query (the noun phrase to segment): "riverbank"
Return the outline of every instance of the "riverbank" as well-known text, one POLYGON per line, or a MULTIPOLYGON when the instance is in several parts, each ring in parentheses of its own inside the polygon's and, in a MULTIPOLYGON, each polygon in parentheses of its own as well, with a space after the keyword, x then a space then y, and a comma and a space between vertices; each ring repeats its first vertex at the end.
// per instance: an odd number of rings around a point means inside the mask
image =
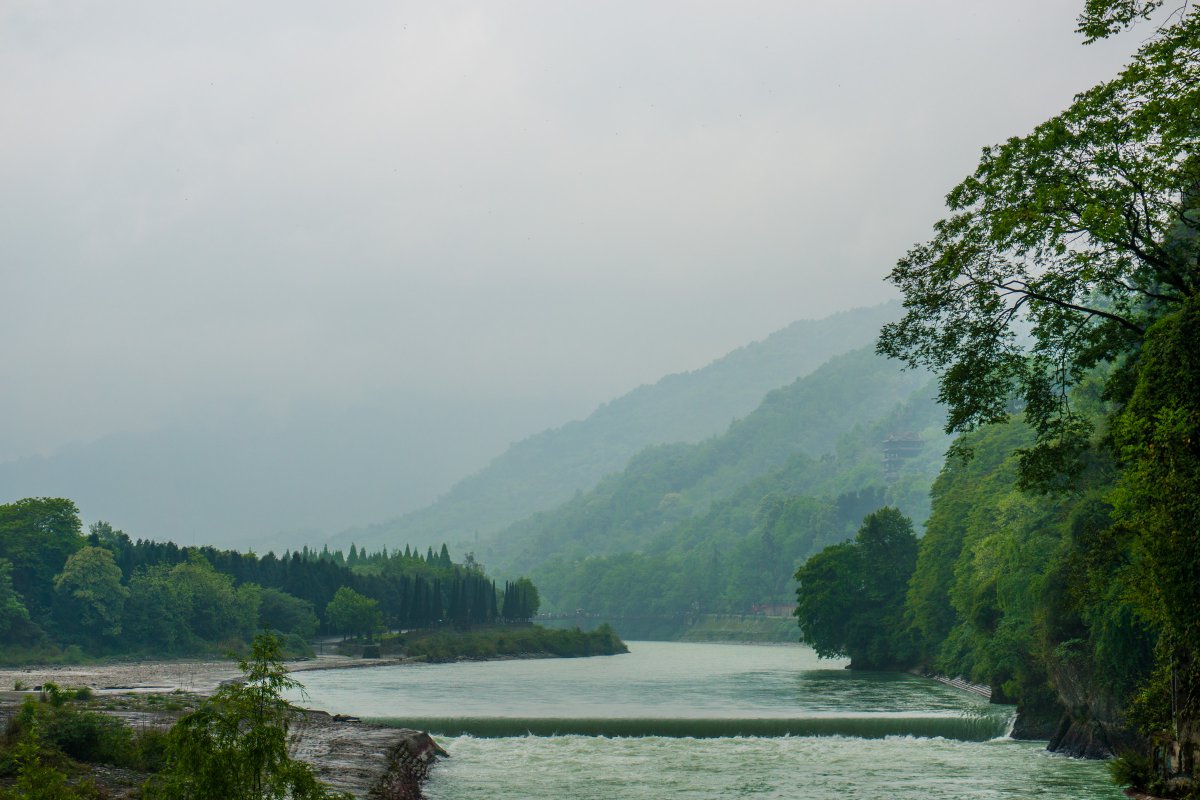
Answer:
MULTIPOLYGON (((192 659, 188 660, 120 662, 67 666, 36 666, 0 669, 0 730, 26 698, 39 696, 34 689, 50 682, 64 688, 90 688, 92 697, 80 703, 81 709, 100 712, 120 719, 135 730, 167 730, 183 715, 194 709, 223 683, 242 676, 234 660, 192 659)), ((353 718, 304 709, 293 724, 291 747, 293 757, 311 763, 319 778, 333 788, 363 799, 377 784, 422 781, 437 756, 446 754, 425 732, 372 725, 353 718)), ((92 781, 112 798, 134 798, 150 774, 99 764, 79 764, 74 779, 92 781)), ((407 658, 362 659, 339 655, 325 655, 312 659, 286 662, 286 666, 302 683, 304 673, 322 670, 376 667, 412 662, 407 658)))
MULTIPOLYGON (((49 681, 61 686, 86 687, 102 692, 160 692, 181 691, 207 695, 216 690, 223 682, 238 678, 241 674, 236 661, 228 659, 181 659, 102 662, 78 665, 39 665, 0 668, 0 695, 23 689, 30 690, 49 681)), ((346 655, 330 654, 307 659, 287 661, 285 665, 290 672, 301 673, 314 670, 370 667, 406 663, 412 659, 400 657, 367 660, 346 655)))
MULTIPOLYGON (((224 684, 243 677, 235 660, 195 658, 191 659, 96 662, 74 665, 36 665, 0 668, 0 730, 26 698, 39 696, 41 687, 51 683, 64 689, 89 689, 78 702, 81 709, 114 716, 136 730, 166 730, 224 684)), ((304 709, 292 728, 291 755, 312 765, 320 779, 333 788, 356 796, 419 797, 419 787, 438 756, 448 755, 425 733, 409 729, 373 725, 348 716, 304 709)), ((378 658, 362 658, 364 643, 337 643, 345 652, 283 662, 291 674, 303 684, 305 673, 460 660, 503 660, 584 656, 628 652, 625 644, 610 631, 550 631, 534 626, 507 626, 468 632, 417 632, 378 640, 372 647, 393 651, 378 658)), ((133 798, 150 775, 100 764, 77 764, 75 780, 92 780, 113 798, 133 798)))
MULTIPOLYGON (((401 656, 431 663, 549 658, 574 658, 628 653, 628 648, 611 627, 604 625, 589 631, 575 629, 550 629, 535 625, 503 625, 474 628, 466 631, 440 629, 411 631, 379 637, 374 644, 375 652, 384 656, 401 656)), ((360 653, 365 650, 362 642, 345 643, 343 654, 360 653)))
POLYGON ((795 643, 800 639, 795 617, 770 617, 759 615, 721 615, 711 614, 701 616, 676 639, 680 642, 734 643, 795 643))

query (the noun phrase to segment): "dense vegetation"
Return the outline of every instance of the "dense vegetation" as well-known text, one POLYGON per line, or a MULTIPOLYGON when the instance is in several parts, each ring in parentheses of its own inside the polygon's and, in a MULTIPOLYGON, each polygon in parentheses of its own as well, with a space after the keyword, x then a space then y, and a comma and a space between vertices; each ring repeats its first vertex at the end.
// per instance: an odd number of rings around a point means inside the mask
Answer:
MULTIPOLYGON (((985 150, 977 171, 947 196, 952 216, 938 223, 934 239, 911 250, 890 276, 905 294, 906 317, 882 330, 879 351, 936 371, 951 430, 961 433, 933 490, 933 507, 907 590, 904 625, 897 625, 888 660, 912 661, 991 684, 1000 698, 1013 698, 1029 718, 1049 721, 1052 746, 1079 753, 1127 753, 1118 771, 1123 780, 1172 796, 1189 795, 1200 744, 1200 359, 1200 13, 1186 5, 1166 20, 1120 76, 1077 96, 1071 107, 1030 134, 985 150)), ((1160 2, 1093 0, 1086 4, 1080 30, 1093 39, 1113 34, 1159 8, 1160 2)), ((813 582, 801 582, 801 607, 835 608, 842 599, 813 582)), ((809 564, 828 562, 852 576, 842 589, 853 587, 853 565, 842 550, 827 550, 809 564)), ((829 638, 829 651, 848 652, 852 643, 829 638)), ((901 577, 899 565, 873 576, 901 577)))
MULTIPOLYGON (((166 697, 166 702, 183 714, 168 732, 153 726, 132 727, 120 718, 101 711, 88 689, 73 690, 47 683, 37 697, 27 697, 0 736, 0 800, 97 800, 110 796, 108 788, 92 782, 89 766, 117 767, 131 772, 122 774, 122 782, 146 780, 138 796, 145 798, 243 799, 342 800, 348 796, 332 792, 317 780, 311 766, 289 757, 289 729, 300 712, 283 699, 283 691, 301 686, 282 668, 280 641, 271 635, 259 634, 254 638, 248 658, 240 662, 242 680, 225 684, 210 699, 166 697)), ((142 701, 153 707, 160 698, 151 696, 142 701)))
POLYGON ((463 660, 484 660, 527 657, 581 657, 625 653, 629 650, 609 625, 602 625, 592 631, 550 629, 534 625, 486 627, 464 632, 450 632, 438 630, 420 630, 382 637, 379 642, 381 655, 400 655, 436 663, 463 660))
POLYGON ((107 795, 89 779, 80 764, 101 764, 144 773, 155 772, 163 767, 167 745, 165 733, 153 728, 133 729, 117 718, 87 707, 90 693, 87 689, 75 690, 47 683, 37 699, 27 698, 8 722, 0 736, 0 800, 99 800, 107 795))
POLYGON ((814 370, 833 356, 870 345, 871 332, 899 315, 895 303, 840 313, 824 319, 799 321, 757 343, 749 344, 696 371, 666 376, 653 385, 643 386, 602 406, 587 418, 544 432, 514 444, 482 470, 460 482, 429 507, 387 522, 346 532, 337 540, 363 542, 375 548, 396 540, 424 544, 446 541, 462 544, 464 549, 478 549, 478 542, 531 514, 552 509, 579 491, 587 491, 605 476, 623 469, 632 457, 649 446, 701 441, 723 430, 731 420, 749 414, 768 392, 814 370))
POLYGON ((852 669, 883 669, 907 666, 911 660, 911 650, 904 624, 904 602, 907 585, 915 567, 917 555, 917 540, 910 520, 894 508, 884 507, 866 517, 854 540, 830 546, 810 558, 796 573, 798 605, 795 612, 802 631, 802 638, 822 657, 849 655, 852 669))
POLYGON ((132 539, 104 522, 96 523, 85 536, 75 504, 65 499, 31 498, 0 506, 0 636, 5 642, 2 657, 14 661, 126 653, 176 654, 236 649, 264 627, 284 634, 291 649, 303 651, 314 633, 369 635, 382 629, 449 626, 462 628, 501 621, 526 621, 536 612, 536 590, 527 579, 510 584, 504 594, 470 557, 464 564, 452 563, 447 549, 366 554, 303 550, 280 557, 132 539))
POLYGON ((302 687, 282 668, 279 641, 270 635, 255 636, 249 657, 240 664, 244 679, 224 685, 198 708, 180 718, 171 730, 165 747, 163 768, 146 786, 143 795, 147 800, 207 800, 218 797, 230 800, 257 800, 271 798, 298 800, 347 800, 350 796, 330 791, 318 781, 310 765, 290 757, 288 735, 292 722, 299 712, 282 697, 285 691, 302 687))

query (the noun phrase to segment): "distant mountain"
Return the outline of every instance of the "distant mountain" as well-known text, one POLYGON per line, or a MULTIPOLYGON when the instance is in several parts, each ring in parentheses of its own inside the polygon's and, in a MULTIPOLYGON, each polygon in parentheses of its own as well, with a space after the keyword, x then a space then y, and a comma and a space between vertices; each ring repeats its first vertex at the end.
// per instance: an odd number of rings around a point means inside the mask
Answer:
POLYGON ((650 445, 698 442, 725 429, 731 421, 752 411, 768 392, 812 371, 830 358, 873 342, 881 325, 900 316, 898 303, 839 313, 820 320, 798 321, 760 341, 745 346, 698 370, 670 375, 651 385, 642 386, 598 408, 590 417, 536 435, 514 444, 482 470, 460 482, 430 506, 383 523, 351 529, 334 537, 329 546, 347 549, 352 542, 372 548, 410 544, 422 547, 447 542, 469 549, 507 525, 565 501, 578 491, 590 489, 604 476, 623 469, 631 457, 650 445))
MULTIPOLYGON (((927 373, 902 370, 897 363, 878 356, 869 347, 833 357, 818 369, 783 388, 771 391, 751 414, 729 426, 724 433, 701 443, 664 445, 647 448, 630 461, 624 471, 606 477, 592 490, 579 494, 554 509, 518 521, 481 546, 477 554, 502 573, 522 574, 553 558, 573 559, 643 550, 652 539, 689 518, 706 512, 713 503, 731 496, 751 481, 789 463, 809 477, 806 484, 816 485, 834 456, 840 439, 855 429, 870 429, 908 403, 915 392, 926 392, 929 411, 936 411, 927 373)), ((846 480, 842 468, 844 491, 855 491, 869 484, 882 485, 882 439, 860 455, 874 469, 859 480, 846 480)), ((935 452, 939 459, 945 446, 935 452)))
MULTIPOLYGON (((623 636, 638 638, 674 638, 701 613, 751 614, 755 607, 785 607, 794 602, 794 571, 812 554, 829 545, 851 538, 866 514, 884 505, 895 505, 916 522, 918 533, 929 512, 929 490, 941 467, 950 438, 942 432, 946 410, 935 402, 936 386, 932 379, 905 395, 896 395, 891 410, 871 422, 862 422, 841 436, 833 450, 816 458, 802 453, 750 480, 705 507, 693 502, 695 512, 673 520, 662 507, 678 507, 678 501, 655 503, 653 494, 664 486, 654 486, 637 502, 616 499, 646 477, 631 470, 551 513, 511 527, 500 544, 511 546, 541 591, 544 610, 572 613, 582 608, 594 621, 609 620, 623 636), (592 508, 588 517, 573 513, 583 506, 592 508)), ((676 459, 670 473, 697 486, 705 483, 689 465, 705 460, 699 451, 676 459)), ((493 563, 505 562, 498 552, 493 563)))
MULTIPOLYGON (((87 523, 102 518, 136 538, 170 539, 186 545, 193 542, 266 551, 314 543, 345 527, 427 504, 465 473, 483 463, 512 438, 513 424, 470 408, 428 408, 399 397, 386 406, 345 411, 313 410, 284 422, 251 415, 135 433, 122 433, 67 447, 46 457, 29 457, 0 464, 0 503, 30 496, 61 496, 76 500, 87 523)), ((531 430, 524 422, 516 430, 531 430)))

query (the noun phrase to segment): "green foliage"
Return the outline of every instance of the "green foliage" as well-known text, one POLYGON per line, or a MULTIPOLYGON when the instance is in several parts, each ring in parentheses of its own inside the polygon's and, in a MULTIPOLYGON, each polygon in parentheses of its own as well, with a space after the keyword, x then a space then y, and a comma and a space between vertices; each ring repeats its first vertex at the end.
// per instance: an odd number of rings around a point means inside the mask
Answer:
POLYGON ((539 626, 498 627, 462 632, 443 631, 409 634, 390 645, 385 642, 385 652, 396 651, 431 662, 445 662, 531 656, 578 657, 615 654, 627 652, 627 648, 609 625, 602 625, 592 631, 547 629, 539 626))
POLYGON ((16 640, 29 624, 30 619, 29 614, 20 596, 14 588, 12 580, 12 563, 6 559, 0 559, 0 638, 10 641, 16 640))
POLYGON ((1128 532, 1133 550, 1133 570, 1139 587, 1138 608, 1160 633, 1160 662, 1169 666, 1172 688, 1170 702, 1172 713, 1158 719, 1160 729, 1169 730, 1200 720, 1200 569, 1200 401, 1200 357, 1196 344, 1200 339, 1200 298, 1194 298, 1178 312, 1160 320, 1147 334, 1134 394, 1114 422, 1113 435, 1125 465, 1114 501, 1115 513, 1122 530, 1128 532))
POLYGON ((910 521, 895 508, 884 508, 867 515, 853 542, 834 545, 811 557, 794 575, 798 582, 796 614, 803 638, 821 657, 850 656, 852 668, 873 669, 904 667, 909 666, 913 651, 903 616, 905 590, 916 565, 917 541, 910 521))
POLYGON ((245 682, 221 687, 202 707, 180 719, 171 731, 166 750, 166 768, 146 786, 144 796, 151 800, 156 798, 180 800, 208 800, 219 797, 228 800, 264 800, 268 798, 310 800, 338 797, 318 782, 309 766, 288 756, 287 736, 296 710, 282 698, 283 692, 299 687, 279 662, 280 654, 278 641, 270 635, 258 635, 253 642, 250 659, 240 662, 245 682))
POLYGON ((797 571, 795 578, 798 582, 796 615, 802 630, 802 640, 808 644, 824 659, 849 655, 850 640, 855 637, 851 625, 856 617, 860 600, 861 562, 859 549, 851 543, 841 543, 826 548, 813 556, 797 571))
MULTIPOLYGON (((964 430, 1008 417, 1014 392, 1020 396, 1037 442, 1022 455, 1023 479, 1029 485, 1053 489, 1079 470, 1093 425, 1075 411, 1071 391, 1092 367, 1134 354, 1148 326, 1200 292, 1200 272, 1196 260, 1200 167, 1200 15, 1187 8, 1177 24, 1142 46, 1133 62, 1117 78, 1078 95, 1070 107, 1029 134, 986 149, 975 173, 950 192, 947 202, 954 215, 936 224, 934 239, 911 250, 890 275, 903 292, 907 311, 903 321, 883 327, 878 351, 937 371, 942 399, 950 408, 948 430, 964 430)), ((1158 3, 1101 0, 1089 4, 1083 26, 1095 36, 1114 30, 1158 3)), ((1108 390, 1120 400, 1121 372, 1108 390)))
MULTIPOLYGON (((941 398, 950 408, 949 431, 994 424, 954 443, 958 454, 990 453, 988 463, 971 467, 950 463, 935 489, 934 508, 909 593, 909 615, 927 664, 989 682, 1025 706, 1059 703, 1073 719, 1119 728, 1135 722, 1144 732, 1187 744, 1200 726, 1200 543, 1200 356, 1200 154, 1200 11, 1187 3, 1168 16, 1116 78, 1077 95, 1069 109, 1021 137, 984 150, 978 169, 947 196, 951 216, 936 224, 933 240, 912 249, 890 275, 903 292, 907 316, 882 330, 878 351, 938 372, 941 398), (1014 411, 1020 412, 1032 439, 1014 449, 999 431, 1014 411), (1047 493, 1039 502, 1023 490, 1047 493)), ((1086 0, 1079 30, 1092 41, 1125 29, 1161 7, 1159 0, 1086 0)))
POLYGON ((332 629, 344 634, 362 635, 371 636, 382 628, 382 620, 377 601, 366 597, 347 587, 341 587, 325 609, 326 620, 332 629))
POLYGON ((1113 480, 1112 466, 1097 454, 1077 493, 1035 497, 1019 488, 1017 449, 1035 434, 1017 418, 1008 424, 987 426, 960 439, 959 446, 973 451, 972 459, 950 458, 934 487, 933 511, 919 546, 917 567, 908 587, 906 615, 914 633, 919 659, 925 666, 949 674, 961 674, 993 687, 1026 710, 1053 715, 1059 702, 1085 717, 1090 714, 1082 697, 1102 708, 1119 707, 1145 676, 1154 641, 1131 602, 1127 550, 1113 538, 1106 496, 1113 480))
POLYGON ((46 619, 53 605, 54 594, 53 581, 69 557, 83 545, 78 508, 69 500, 58 498, 28 498, 0 506, 0 558, 12 564, 11 580, 15 590, 32 616, 37 619, 46 619))
POLYGON ((68 785, 63 767, 75 773, 73 762, 108 765, 142 771, 153 771, 161 767, 163 733, 150 728, 136 732, 118 718, 81 707, 80 703, 90 698, 90 692, 62 688, 47 682, 38 700, 27 698, 11 718, 0 742, 0 776, 10 776, 16 781, 10 794, 0 788, 0 798, 59 798, 72 800, 108 796, 100 794, 86 781, 68 785))
POLYGON ((54 579, 54 587, 58 597, 57 617, 62 628, 76 631, 83 636, 101 639, 116 637, 121 633, 125 602, 130 592, 122 584, 122 574, 114 559, 111 551, 98 547, 83 547, 68 558, 61 573, 54 579))
POLYGON ((1117 786, 1140 788, 1147 788, 1154 779, 1153 762, 1151 756, 1131 751, 1117 756, 1110 760, 1106 765, 1112 780, 1117 786))
POLYGON ((249 640, 257 626, 260 597, 258 587, 247 585, 236 587, 231 577, 217 572, 199 553, 193 551, 188 560, 173 566, 162 564, 145 568, 134 575, 129 583, 129 598, 126 608, 126 625, 134 641, 152 643, 157 650, 168 652, 187 652, 224 643, 249 640))
POLYGON ((74 800, 81 796, 66 784, 66 774, 46 763, 36 722, 25 725, 24 731, 16 745, 13 755, 14 784, 9 791, 0 786, 0 800, 74 800))
POLYGON ((316 634, 319 623, 311 603, 276 589, 264 588, 259 591, 259 627, 267 628, 289 634, 295 634, 303 638, 310 638, 316 634))
POLYGON ((505 620, 511 622, 529 621, 532 617, 536 615, 540 604, 539 594, 537 589, 529 578, 523 577, 514 582, 506 583, 501 606, 501 617, 505 620))
MULTIPOLYGON (((134 541, 104 521, 93 524, 87 537, 81 537, 76 507, 67 500, 29 499, 0 507, 0 583, 0 634, 7 640, 0 652, 2 664, 78 662, 91 656, 124 653, 168 655, 239 651, 260 627, 279 631, 292 655, 310 653, 306 640, 322 625, 313 608, 327 609, 340 588, 353 591, 359 599, 349 615, 338 616, 339 603, 333 603, 336 621, 348 631, 368 634, 387 625, 404 628, 452 624, 460 627, 494 622, 499 616, 496 586, 469 552, 461 565, 452 563, 447 546, 424 557, 412 551, 355 551, 351 570, 340 552, 304 550, 281 557, 200 547, 182 548, 170 542, 134 541), (25 590, 43 598, 41 604, 26 602, 25 590)), ((535 589, 522 588, 530 616, 536 608, 535 589)))
POLYGON ((66 755, 78 761, 111 764, 121 766, 132 766, 134 762, 134 740, 133 731, 119 719, 93 711, 79 710, 71 706, 64 705, 42 714, 41 734, 45 741, 66 755))
POLYGON ((1146 19, 1163 4, 1163 0, 1085 0, 1085 12, 1080 16, 1078 32, 1087 35, 1087 43, 1092 43, 1098 39, 1105 38, 1126 28, 1136 21, 1146 19))
MULTIPOLYGON (((842 440, 895 415, 905 401, 928 398, 926 374, 903 370, 863 349, 834 358, 809 375, 766 395, 755 412, 731 424, 726 432, 698 444, 677 443, 649 448, 635 455, 621 472, 608 476, 589 491, 580 493, 557 508, 510 525, 492 544, 486 560, 511 574, 527 573, 555 558, 570 560, 644 550, 647 542, 680 529, 717 503, 732 498, 749 484, 785 470, 791 475, 782 481, 821 485, 830 466, 818 460, 837 453, 842 440)), ((863 470, 865 459, 871 466, 852 479, 842 470, 843 485, 820 492, 834 495, 885 482, 878 439, 859 452, 852 469, 863 470)), ((941 412, 929 401, 927 417, 911 431, 940 426, 941 412)), ((751 514, 765 495, 749 498, 751 514)), ((790 564, 780 572, 785 580, 793 571, 790 564)), ((787 494, 817 493, 791 490, 787 494)), ((939 459, 942 447, 933 448, 939 459)))

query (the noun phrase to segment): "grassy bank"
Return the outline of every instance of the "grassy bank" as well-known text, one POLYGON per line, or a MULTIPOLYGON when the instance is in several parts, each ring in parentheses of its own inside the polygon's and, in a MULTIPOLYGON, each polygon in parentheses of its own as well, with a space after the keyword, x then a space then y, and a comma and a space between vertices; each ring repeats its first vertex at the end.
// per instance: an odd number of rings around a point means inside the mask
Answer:
POLYGON ((745 642, 794 643, 799 640, 799 631, 794 617, 767 617, 755 615, 705 615, 678 637, 678 641, 697 642, 745 642))
MULTIPOLYGON (((446 630, 422 630, 388 635, 375 639, 379 656, 416 658, 435 663, 463 660, 481 660, 528 657, 578 657, 619 654, 629 651, 610 626, 603 625, 592 631, 549 629, 534 625, 524 626, 501 626, 471 629, 466 631, 446 630)), ((361 655, 369 645, 359 641, 348 641, 339 645, 339 651, 348 655, 361 655)))

